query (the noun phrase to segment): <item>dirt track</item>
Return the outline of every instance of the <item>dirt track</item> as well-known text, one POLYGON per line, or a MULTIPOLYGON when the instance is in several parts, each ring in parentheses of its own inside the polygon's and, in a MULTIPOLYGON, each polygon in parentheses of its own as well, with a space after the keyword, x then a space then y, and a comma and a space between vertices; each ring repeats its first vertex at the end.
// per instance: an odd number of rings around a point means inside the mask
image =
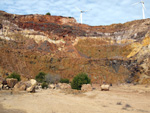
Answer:
POLYGON ((146 86, 133 86, 126 85, 122 86, 115 86, 111 87, 110 91, 105 91, 95 90, 81 94, 77 95, 63 93, 59 90, 54 90, 50 89, 46 90, 40 90, 33 94, 28 93, 12 94, 8 94, 11 93, 7 91, 7 93, 3 91, 0 91, 0 105, 1 103, 0 109, 0 113, 150 113, 150 86, 144 87, 146 86))

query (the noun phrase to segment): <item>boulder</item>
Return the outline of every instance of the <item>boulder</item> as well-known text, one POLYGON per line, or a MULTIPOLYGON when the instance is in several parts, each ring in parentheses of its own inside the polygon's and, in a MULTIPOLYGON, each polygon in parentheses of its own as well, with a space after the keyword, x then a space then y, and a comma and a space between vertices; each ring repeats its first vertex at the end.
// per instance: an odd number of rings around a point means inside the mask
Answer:
POLYGON ((17 83, 14 87, 13 91, 25 91, 26 90, 28 92, 35 92, 35 88, 37 83, 37 81, 33 79, 29 80, 31 81, 24 81, 26 82, 21 81, 17 83))
POLYGON ((91 84, 83 84, 81 88, 82 91, 92 91, 92 87, 91 84))
POLYGON ((6 79, 7 85, 9 88, 13 88, 18 81, 17 79, 12 78, 8 78, 6 79))
POLYGON ((101 91, 109 91, 109 89, 110 85, 106 84, 102 84, 101 87, 101 91))
POLYGON ((31 86, 26 89, 27 93, 28 92, 34 93, 35 92, 35 88, 37 84, 37 81, 34 79, 32 79, 30 80, 31 86))
POLYGON ((59 84, 60 89, 71 89, 71 88, 70 84, 64 83, 60 83, 62 84, 59 84))
POLYGON ((15 85, 13 90, 16 91, 22 91, 26 90, 27 86, 28 85, 24 84, 26 83, 21 81, 19 82, 15 85))

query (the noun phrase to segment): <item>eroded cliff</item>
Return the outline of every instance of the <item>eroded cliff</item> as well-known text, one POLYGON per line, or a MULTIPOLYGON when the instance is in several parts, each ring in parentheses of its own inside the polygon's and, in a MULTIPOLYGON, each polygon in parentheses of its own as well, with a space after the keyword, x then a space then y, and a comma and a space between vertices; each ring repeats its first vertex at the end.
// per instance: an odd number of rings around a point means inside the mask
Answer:
POLYGON ((127 82, 150 83, 150 19, 140 20, 129 22, 122 24, 113 24, 109 26, 90 26, 77 23, 75 19, 70 17, 64 17, 44 15, 15 15, 0 11, 0 52, 1 50, 0 59, 0 76, 6 76, 10 73, 15 71, 22 75, 22 79, 30 78, 34 78, 36 74, 42 71, 49 73, 53 73, 58 74, 62 77, 71 79, 80 72, 86 72, 91 78, 93 83, 94 82, 100 83, 104 81, 110 83, 122 83, 127 82))

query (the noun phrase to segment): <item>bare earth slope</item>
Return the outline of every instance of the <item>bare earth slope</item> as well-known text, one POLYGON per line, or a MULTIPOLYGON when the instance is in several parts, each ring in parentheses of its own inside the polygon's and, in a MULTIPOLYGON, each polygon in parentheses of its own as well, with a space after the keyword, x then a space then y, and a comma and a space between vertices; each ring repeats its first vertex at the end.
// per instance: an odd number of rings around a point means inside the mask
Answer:
POLYGON ((22 79, 33 78, 41 71, 48 73, 57 74, 64 78, 69 78, 71 81, 74 76, 80 72, 84 72, 88 74, 91 78, 92 82, 99 83, 105 81, 109 83, 113 83, 136 82, 143 84, 149 84, 150 74, 150 64, 149 66, 150 56, 150 19, 141 20, 137 20, 129 22, 122 24, 114 24, 107 26, 90 26, 82 24, 77 23, 74 18, 57 16, 41 15, 21 15, 9 14, 3 11, 0 11, 0 72, 0 76, 5 77, 14 71, 22 75, 22 79))

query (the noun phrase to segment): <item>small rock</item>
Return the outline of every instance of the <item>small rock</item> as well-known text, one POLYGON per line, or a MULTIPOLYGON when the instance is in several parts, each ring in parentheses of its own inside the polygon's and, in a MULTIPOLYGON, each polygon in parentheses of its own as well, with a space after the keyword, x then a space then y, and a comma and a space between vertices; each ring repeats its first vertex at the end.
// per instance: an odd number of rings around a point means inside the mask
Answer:
POLYGON ((50 84, 48 87, 52 89, 55 89, 55 85, 54 84, 50 84))

